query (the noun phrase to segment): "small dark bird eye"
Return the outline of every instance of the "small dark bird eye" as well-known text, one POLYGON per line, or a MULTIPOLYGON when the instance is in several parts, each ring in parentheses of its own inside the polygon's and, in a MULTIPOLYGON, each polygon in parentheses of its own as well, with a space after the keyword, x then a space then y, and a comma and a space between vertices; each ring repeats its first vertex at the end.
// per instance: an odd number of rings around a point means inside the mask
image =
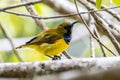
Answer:
POLYGON ((68 29, 67 30, 72 28, 73 25, 69 24, 65 26, 64 29, 68 29))

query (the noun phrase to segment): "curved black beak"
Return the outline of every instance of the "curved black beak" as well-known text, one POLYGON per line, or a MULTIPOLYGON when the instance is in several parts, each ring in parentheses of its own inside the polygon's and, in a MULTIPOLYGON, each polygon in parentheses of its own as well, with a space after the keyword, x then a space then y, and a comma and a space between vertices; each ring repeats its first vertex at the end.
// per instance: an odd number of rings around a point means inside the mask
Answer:
POLYGON ((76 21, 71 24, 73 26, 75 24, 80 22, 81 21, 76 21))

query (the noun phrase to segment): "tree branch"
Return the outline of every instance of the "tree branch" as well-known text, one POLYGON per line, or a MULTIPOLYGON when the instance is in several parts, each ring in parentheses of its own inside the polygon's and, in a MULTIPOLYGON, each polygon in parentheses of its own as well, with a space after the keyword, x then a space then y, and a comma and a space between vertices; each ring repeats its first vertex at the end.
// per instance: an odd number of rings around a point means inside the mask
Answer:
POLYGON ((12 5, 4 8, 0 8, 0 11, 4 11, 10 9, 19 7, 29 5, 42 2, 42 0, 33 0, 35 1, 31 1, 24 3, 12 5))
MULTIPOLYGON (((103 57, 107 57, 107 54, 105 52, 103 45, 102 45, 99 43, 101 50, 103 54, 103 57)), ((100 39, 100 35, 97 30, 95 26, 94 31, 94 33, 98 39, 100 39)))
POLYGON ((120 66, 120 58, 118 57, 109 57, 107 58, 87 58, 79 59, 67 60, 63 60, 57 61, 59 60, 54 61, 50 61, 38 62, 32 62, 26 63, 28 62, 20 63, 1 63, 0 66, 0 77, 15 77, 13 78, 18 77, 30 77, 34 75, 34 74, 41 75, 54 73, 58 72, 57 73, 66 71, 74 69, 73 70, 79 69, 77 70, 88 72, 92 72, 96 71, 97 72, 111 69, 111 68, 120 66))
MULTIPOLYGON (((74 4, 67 0, 44 0, 43 3, 47 4, 47 5, 57 12, 61 14, 65 14, 64 15, 68 14, 72 14, 76 13, 75 7, 74 4), (63 7, 63 5, 64 5, 64 6, 63 7)), ((77 16, 73 16, 70 18, 77 20, 80 18, 77 16)), ((79 8, 81 12, 85 10, 84 9, 80 7, 79 8)), ((86 16, 84 15, 83 15, 85 18, 87 20, 86 16)))
MULTIPOLYGON (((43 30, 49 29, 48 28, 44 22, 42 22, 44 21, 39 19, 33 18, 36 23, 36 25, 37 23, 39 27, 43 30)), ((26 8, 31 15, 37 16, 41 17, 41 16, 37 14, 37 13, 34 9, 33 5, 26 5, 25 4, 26 8)), ((20 0, 23 2, 31 2, 28 0, 20 0)))
MULTIPOLYGON (((118 6, 113 7, 107 8, 96 10, 85 11, 77 13, 71 13, 62 15, 54 16, 45 17, 41 17, 38 15, 39 16, 33 15, 31 15, 19 13, 14 11, 15 12, 8 10, 3 10, 3 12, 16 15, 21 16, 30 17, 38 19, 48 19, 61 18, 75 16, 80 14, 84 14, 93 12, 106 11, 108 9, 115 9, 120 7, 118 6)), ((5 8, 7 8, 6 6, 5 8)))
MULTIPOLYGON (((110 14, 119 21, 120 21, 120 16, 113 11, 112 11, 108 9, 107 8, 107 7, 102 5, 101 7, 102 9, 106 8, 106 12, 108 12, 110 14)), ((91 0, 86 0, 89 2, 93 4, 94 5, 96 5, 95 1, 91 0)))
MULTIPOLYGON (((93 17, 96 23, 97 27, 97 28, 102 28, 100 29, 104 30, 105 34, 106 32, 105 36, 106 34, 110 39, 114 45, 116 49, 118 52, 119 54, 120 50, 120 45, 119 44, 115 39, 115 38, 112 33, 108 30, 110 28, 106 26, 105 25, 101 20, 100 20, 96 14, 97 13, 92 12, 94 13, 91 13, 91 14, 93 17), (98 26, 99 26, 100 27, 98 27, 98 26)), ((94 9, 90 7, 90 6, 86 1, 78 0, 81 4, 82 4, 89 10, 94 10, 94 9)), ((96 37, 95 39, 97 40, 96 37)), ((113 53, 113 52, 112 51, 112 53, 113 53)))
MULTIPOLYGON (((100 41, 102 40, 98 40, 100 39, 94 35, 89 28, 89 27, 84 19, 81 15, 80 13, 79 16, 82 21, 89 32, 92 37, 94 38, 102 45, 115 56, 117 55, 107 47, 100 41)), ((77 0, 86 7, 89 7, 84 5, 86 4, 80 0, 77 0)), ((76 3, 75 2, 77 11, 79 14, 79 11, 76 3)), ((77 2, 75 0, 73 1, 77 2)))
POLYGON ((5 29, 4 28, 0 22, 0 27, 4 35, 8 40, 12 48, 12 49, 17 57, 19 61, 23 62, 23 59, 22 58, 16 50, 14 44, 12 40, 5 29))

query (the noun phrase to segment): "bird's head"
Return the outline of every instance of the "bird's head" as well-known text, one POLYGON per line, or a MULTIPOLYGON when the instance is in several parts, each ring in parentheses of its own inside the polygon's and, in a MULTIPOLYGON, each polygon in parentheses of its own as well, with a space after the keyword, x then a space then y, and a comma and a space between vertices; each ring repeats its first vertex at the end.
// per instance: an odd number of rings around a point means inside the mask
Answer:
POLYGON ((78 23, 80 21, 76 21, 72 23, 68 22, 64 22, 60 24, 57 28, 58 33, 62 34, 60 35, 67 34, 65 33, 71 34, 72 29, 75 23, 78 23))

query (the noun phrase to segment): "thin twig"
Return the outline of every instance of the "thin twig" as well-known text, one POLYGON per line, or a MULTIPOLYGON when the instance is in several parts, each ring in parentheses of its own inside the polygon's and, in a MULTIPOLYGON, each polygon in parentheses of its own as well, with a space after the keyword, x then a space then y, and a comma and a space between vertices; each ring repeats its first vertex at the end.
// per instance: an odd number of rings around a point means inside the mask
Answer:
MULTIPOLYGON (((102 45, 99 43, 100 47, 104 57, 108 57, 107 56, 102 45)), ((95 26, 94 31, 94 33, 99 40, 100 38, 100 36, 95 26)))
MULTIPOLYGON (((95 13, 94 11, 93 13, 90 14, 93 16, 93 17, 95 21, 97 26, 101 26, 99 27, 101 28, 105 31, 107 36, 114 42, 113 44, 114 44, 116 49, 118 52, 119 54, 120 50, 119 47, 120 49, 119 43, 118 43, 115 41, 111 39, 114 39, 114 37, 111 32, 107 29, 107 25, 106 27, 105 25, 98 17, 95 13)), ((94 10, 94 9, 90 7, 88 3, 84 1, 84 2, 81 0, 77 0, 82 4, 89 10, 94 10), (86 4, 87 4, 87 5, 86 6, 86 4)), ((112 52, 113 52, 113 51, 112 50, 112 52)))
POLYGON ((94 51, 95 47, 94 49, 94 43, 93 38, 90 34, 90 53, 91 53, 90 57, 94 58, 95 56, 95 49, 94 51))
MULTIPOLYGON (((109 28, 113 29, 119 33, 120 33, 120 31, 117 27, 117 30, 115 26, 114 28, 114 25, 108 21, 108 20, 103 17, 98 13, 95 13, 108 24, 109 28)), ((111 41, 114 43, 114 41, 117 47, 118 45, 119 48, 117 49, 120 49, 120 43, 118 41, 112 33, 110 29, 109 31, 111 32, 111 34, 113 37, 111 41)), ((119 53, 120 53, 120 52, 119 51, 119 53)))
POLYGON ((115 6, 115 7, 106 8, 97 10, 93 10, 82 12, 69 14, 62 15, 56 16, 44 17, 40 17, 38 14, 37 16, 35 15, 21 14, 23 13, 14 12, 6 10, 3 10, 3 12, 12 14, 22 16, 35 18, 40 19, 48 19, 61 18, 75 16, 81 14, 83 14, 95 12, 104 11, 108 9, 113 9, 120 8, 119 6, 115 6))
POLYGON ((106 31, 107 34, 109 38, 118 52, 120 55, 120 44, 119 43, 114 36, 110 30, 110 28, 103 23, 99 18, 97 14, 93 13, 92 15, 94 16, 94 20, 95 19, 97 24, 102 27, 103 30, 106 31))
MULTIPOLYGON (((15 4, 15 5, 12 5, 7 7, 4 7, 4 8, 0 8, 0 13, 1 11, 4 11, 9 9, 12 9, 12 8, 17 8, 17 7, 25 6, 26 5, 36 4, 36 3, 39 3, 42 2, 43 0, 34 0, 34 1, 29 1, 25 3, 21 3, 21 4, 15 4)), ((104 8, 96 11, 104 11, 104 10, 108 10, 108 9, 115 9, 115 8, 120 8, 120 6, 111 7, 111 8, 104 8)), ((73 16, 73 15, 76 15, 76 14, 69 14, 73 16)), ((86 12, 82 14, 89 13, 89 12, 86 12)), ((92 11, 93 13, 94 11, 92 11)), ((67 17, 66 15, 65 17, 67 17)), ((22 16, 22 13, 21 16, 22 16)), ((24 14, 23 14, 24 17, 24 14)), ((90 11, 91 12, 91 11, 90 11)), ((13 13, 14 14, 14 13, 13 13)), ((78 14, 77 15, 78 15, 78 14)), ((27 16, 27 15, 26 15, 27 16)), ((69 15, 68 16, 69 16, 69 15)), ((62 16, 61 16, 62 17, 62 16)), ((41 18, 40 19, 41 19, 41 18)))
MULTIPOLYGON (((107 7, 102 5, 101 7, 102 9, 106 8, 106 12, 108 12, 110 14, 119 21, 120 21, 120 16, 115 13, 115 12, 108 9, 107 8, 107 7)), ((96 5, 95 1, 91 0, 86 0, 89 2, 93 4, 94 5, 96 5)))
POLYGON ((30 1, 25 3, 17 4, 6 7, 2 8, 0 8, 0 11, 4 11, 10 9, 19 7, 29 5, 42 2, 42 0, 33 0, 35 1, 30 1))
MULTIPOLYGON (((36 24, 38 24, 39 27, 43 30, 49 29, 48 28, 42 20, 33 18, 35 20, 36 24)), ((33 6, 31 5, 25 5, 27 10, 28 10, 28 12, 32 15, 38 16, 38 15, 33 6)), ((23 2, 29 2, 29 0, 20 0, 23 2)), ((40 14, 39 17, 41 17, 40 14)))
MULTIPOLYGON (((90 57, 94 58, 95 57, 95 53, 94 42, 93 38, 90 34, 89 36, 90 44, 90 57)), ((92 20, 92 18, 90 14, 88 14, 89 18, 88 16, 88 22, 85 22, 89 25, 87 26, 90 26, 90 29, 93 33, 94 28, 95 27, 91 26, 92 20)))
MULTIPOLYGON (((93 39, 94 38, 102 45, 115 56, 117 55, 107 47, 94 35, 89 28, 89 27, 81 15, 80 13, 79 15, 82 21, 88 30, 91 35, 92 37, 93 35, 93 39)), ((76 5, 77 12, 79 13, 79 11, 77 5, 76 0, 74 0, 74 1, 76 5)), ((78 0, 78 1, 79 1, 80 0, 78 0)))
POLYGON ((12 48, 12 49, 17 57, 19 61, 23 62, 23 60, 19 54, 16 50, 14 46, 14 44, 12 40, 5 29, 4 28, 0 22, 0 27, 4 35, 8 40, 12 48))
MULTIPOLYGON (((100 29, 101 27, 105 32, 106 34, 109 38, 113 44, 119 54, 120 54, 120 48, 119 41, 118 43, 115 37, 110 30, 110 28, 109 27, 105 25, 105 22, 104 24, 100 18, 99 18, 97 14, 99 13, 96 14, 94 11, 92 14, 91 12, 91 14, 95 20, 95 22, 96 22, 99 27, 100 25, 100 29)), ((81 0, 77 0, 82 4, 89 10, 96 10, 93 8, 91 8, 89 4, 87 3, 89 2, 84 1, 84 2, 81 0), (86 6, 86 4, 87 4, 87 5, 86 6)))
POLYGON ((101 14, 97 13, 96 13, 99 17, 105 21, 111 29, 113 29, 119 33, 120 35, 120 30, 119 26, 117 27, 115 27, 113 23, 107 19, 104 18, 104 16, 103 18, 101 14))
MULTIPOLYGON (((104 19, 103 18, 103 16, 101 17, 103 20, 106 19, 104 20, 107 20, 108 26, 112 29, 110 29, 113 35, 114 35, 118 42, 120 42, 120 37, 119 33, 120 35, 120 30, 119 26, 118 26, 113 22, 107 19, 104 18, 104 19), (117 30, 118 34, 116 32, 117 30)), ((116 14, 116 12, 112 10, 108 9, 106 9, 106 13, 107 12, 113 17, 119 21, 120 21, 120 15, 118 14, 116 14)), ((89 2, 94 5, 95 5, 95 1, 91 0, 86 0, 89 2)), ((106 6, 102 5, 101 7, 102 9, 107 8, 106 6)), ((118 48, 118 50, 119 50, 119 49, 118 48)), ((105 22, 106 22, 106 21, 105 21, 105 22)))

